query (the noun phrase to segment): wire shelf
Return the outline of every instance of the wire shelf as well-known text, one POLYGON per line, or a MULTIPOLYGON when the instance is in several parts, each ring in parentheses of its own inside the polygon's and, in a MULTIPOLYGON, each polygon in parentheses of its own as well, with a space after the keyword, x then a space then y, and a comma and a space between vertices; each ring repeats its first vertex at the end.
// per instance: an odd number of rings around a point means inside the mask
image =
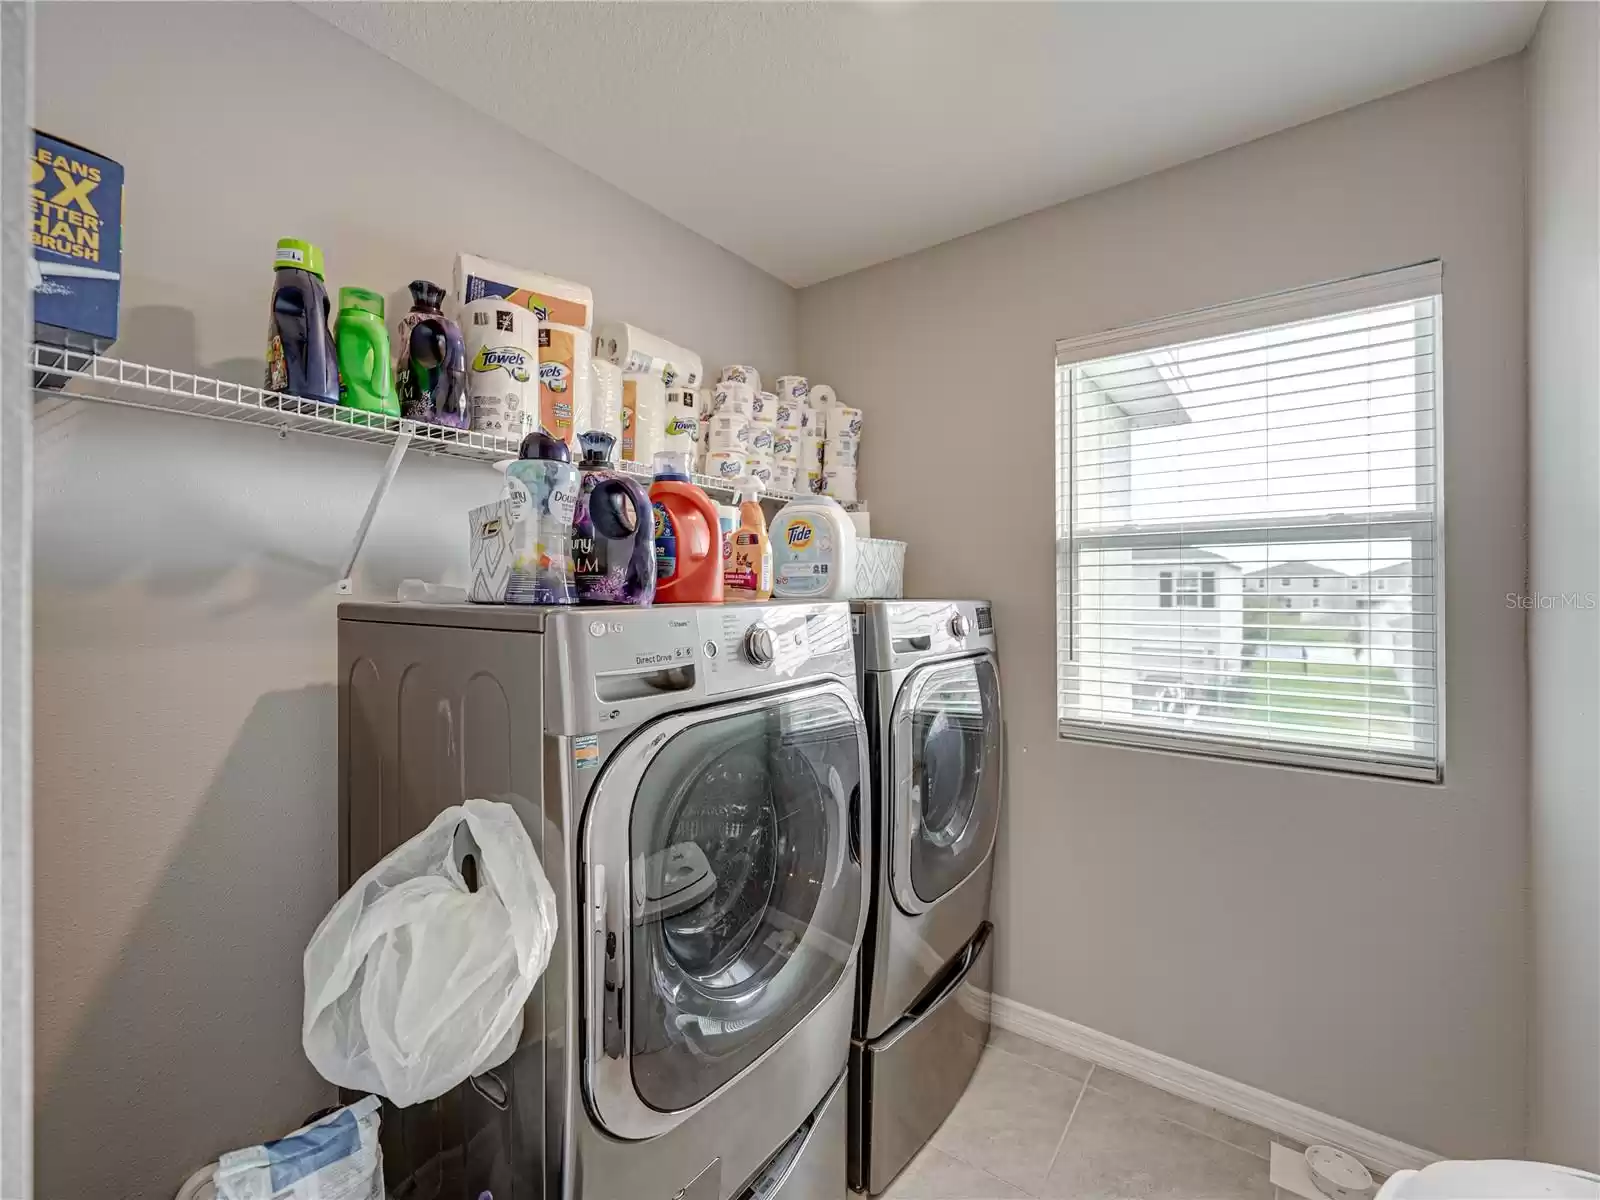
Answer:
MULTIPOLYGON (((30 357, 35 392, 46 396, 88 400, 128 407, 389 446, 405 437, 414 451, 492 463, 517 457, 519 440, 396 418, 309 400, 255 387, 61 347, 33 344, 30 357)), ((710 494, 731 498, 735 491, 731 480, 696 474, 690 479, 710 494)), ((650 468, 625 461, 619 470, 647 484, 653 479, 650 468)), ((782 503, 798 498, 794 493, 764 491, 762 499, 782 503)))

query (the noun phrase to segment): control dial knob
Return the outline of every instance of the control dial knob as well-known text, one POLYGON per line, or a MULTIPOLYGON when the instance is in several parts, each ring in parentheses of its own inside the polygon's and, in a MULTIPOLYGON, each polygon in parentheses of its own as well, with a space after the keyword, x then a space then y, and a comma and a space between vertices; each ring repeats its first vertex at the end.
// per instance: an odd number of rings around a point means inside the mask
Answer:
POLYGON ((957 612, 950 618, 949 629, 952 636, 958 640, 964 639, 969 631, 969 623, 964 614, 957 612))
POLYGON ((758 667, 765 667, 774 663, 775 651, 773 635, 767 627, 757 624, 749 628, 743 640, 743 655, 749 663, 758 667))

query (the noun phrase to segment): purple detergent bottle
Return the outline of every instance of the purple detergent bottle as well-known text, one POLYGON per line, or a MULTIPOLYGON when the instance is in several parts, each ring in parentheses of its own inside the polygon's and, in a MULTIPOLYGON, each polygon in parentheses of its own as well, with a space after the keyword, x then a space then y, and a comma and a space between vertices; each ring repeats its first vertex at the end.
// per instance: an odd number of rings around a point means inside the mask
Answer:
POLYGON ((575 586, 580 603, 647 606, 653 604, 656 588, 656 568, 653 509, 648 494, 637 481, 612 469, 611 458, 616 438, 597 430, 580 434, 583 455, 571 546, 575 586))
POLYGON ((440 306, 446 290, 426 280, 417 280, 408 285, 413 298, 413 307, 399 322, 396 341, 398 352, 396 382, 403 418, 465 430, 471 425, 466 386, 466 360, 463 337, 457 324, 443 315, 440 306))

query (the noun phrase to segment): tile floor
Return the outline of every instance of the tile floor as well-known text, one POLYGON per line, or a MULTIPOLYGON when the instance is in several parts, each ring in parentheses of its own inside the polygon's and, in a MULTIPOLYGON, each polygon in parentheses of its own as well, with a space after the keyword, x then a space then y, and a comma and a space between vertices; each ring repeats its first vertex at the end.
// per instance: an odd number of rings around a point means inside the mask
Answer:
POLYGON ((932 1140, 885 1193, 883 1200, 1240 1200, 1276 1200, 1268 1176, 1269 1135, 1267 1131, 1005 1031, 996 1030, 966 1093, 932 1140))

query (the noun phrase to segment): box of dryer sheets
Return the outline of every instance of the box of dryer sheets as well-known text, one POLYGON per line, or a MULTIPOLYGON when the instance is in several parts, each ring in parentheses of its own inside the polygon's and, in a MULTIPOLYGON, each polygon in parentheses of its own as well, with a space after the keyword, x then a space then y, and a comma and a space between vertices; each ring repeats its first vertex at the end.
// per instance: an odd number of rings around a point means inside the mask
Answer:
POLYGON ((123 167, 109 158, 37 130, 30 165, 30 229, 34 261, 34 341, 99 354, 108 350, 117 337, 121 274, 123 167))

